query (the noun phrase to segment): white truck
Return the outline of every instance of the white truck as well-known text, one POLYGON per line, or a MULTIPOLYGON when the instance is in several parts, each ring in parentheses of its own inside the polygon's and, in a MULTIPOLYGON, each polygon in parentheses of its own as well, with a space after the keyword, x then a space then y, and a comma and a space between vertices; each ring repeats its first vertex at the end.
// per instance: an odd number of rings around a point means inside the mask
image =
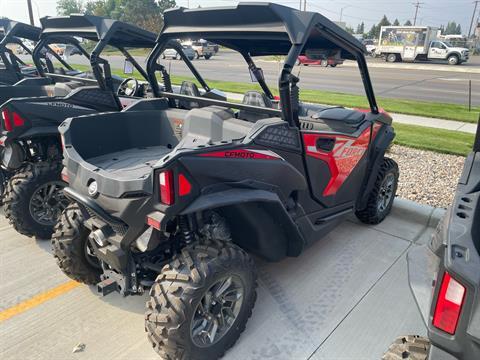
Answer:
POLYGON ((469 57, 469 50, 465 48, 454 47, 446 41, 437 39, 438 29, 433 27, 415 26, 382 26, 380 32, 378 47, 376 49, 376 54, 384 57, 387 62, 411 61, 420 60, 446 60, 448 64, 455 65, 468 61, 469 57))

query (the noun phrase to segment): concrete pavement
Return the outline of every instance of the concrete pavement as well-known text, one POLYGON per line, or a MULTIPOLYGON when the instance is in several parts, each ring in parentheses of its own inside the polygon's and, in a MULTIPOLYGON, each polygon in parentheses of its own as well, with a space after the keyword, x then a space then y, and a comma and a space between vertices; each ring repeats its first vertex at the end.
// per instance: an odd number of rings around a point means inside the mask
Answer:
MULTIPOLYGON (((259 278, 258 301, 246 330, 237 343, 224 358, 229 360, 284 359, 352 359, 378 359, 396 337, 405 334, 425 334, 424 326, 408 287, 405 255, 410 248, 426 242, 444 211, 397 198, 392 214, 379 226, 360 225, 354 217, 340 225, 336 230, 310 247, 298 258, 291 258, 278 263, 268 263, 258 260, 259 278)), ((26 359, 159 359, 147 341, 143 326, 143 315, 146 296, 123 298, 115 293, 103 298, 98 296, 93 288, 81 285, 43 301, 0 322, 0 358, 9 360, 26 359), (84 351, 72 354, 72 349, 79 343, 85 344, 84 351)), ((58 269, 51 255, 49 242, 26 238, 15 233, 1 217, 0 222, 0 320, 7 309, 23 304, 69 281, 58 269)))

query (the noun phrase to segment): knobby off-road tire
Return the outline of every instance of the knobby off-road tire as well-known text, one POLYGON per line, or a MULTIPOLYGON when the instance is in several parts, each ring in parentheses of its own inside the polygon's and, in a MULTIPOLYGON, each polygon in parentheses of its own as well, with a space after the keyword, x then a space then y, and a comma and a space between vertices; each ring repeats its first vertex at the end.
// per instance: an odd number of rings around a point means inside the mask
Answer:
MULTIPOLYGON (((251 314, 256 298, 257 277, 254 262, 246 252, 230 242, 223 241, 209 240, 200 245, 194 245, 184 248, 181 254, 175 257, 170 264, 165 266, 150 291, 150 300, 146 303, 145 326, 150 341, 154 349, 163 359, 174 360, 214 360, 222 357, 226 350, 232 347, 246 327, 246 323, 251 314), (230 279, 243 285, 243 293, 236 318, 224 332, 222 336, 206 346, 199 346, 194 334, 198 333, 194 330, 203 311, 208 294, 216 293, 215 286, 221 282, 230 279)), ((209 303, 215 306, 215 297, 210 297, 209 303)), ((224 300, 216 302, 217 307, 224 300)), ((227 292, 232 296, 233 292, 227 292)))
POLYGON ((91 285, 99 282, 100 278, 101 270, 96 259, 93 255, 88 253, 88 229, 83 226, 84 219, 80 209, 77 204, 73 203, 66 208, 62 214, 57 224, 51 241, 53 253, 59 267, 67 276, 76 281, 91 285))
MULTIPOLYGON (((42 187, 49 184, 53 187, 63 188, 67 185, 61 180, 60 175, 62 167, 61 161, 29 163, 15 173, 7 182, 3 200, 5 215, 16 231, 24 235, 44 239, 50 239, 57 219, 43 223, 36 219, 31 210, 31 200, 42 187)), ((56 197, 60 197, 65 200, 58 212, 58 217, 62 209, 66 206, 68 202, 58 190, 53 194, 54 198, 49 198, 57 205, 56 197)), ((54 207, 50 202, 44 206, 48 211, 52 211, 54 207)))
POLYGON ((355 211, 359 220, 367 224, 380 224, 390 212, 395 198, 398 185, 399 171, 397 163, 393 160, 389 158, 384 158, 380 168, 374 185, 369 195, 368 196, 367 205, 364 209, 355 211), (389 195, 388 199, 385 198, 389 195), (384 204, 380 204, 381 201, 384 204))
POLYGON ((430 343, 428 339, 415 335, 410 335, 397 338, 393 344, 389 348, 385 354, 383 355, 382 360, 400 360, 404 359, 411 360, 427 360, 430 346, 430 343))

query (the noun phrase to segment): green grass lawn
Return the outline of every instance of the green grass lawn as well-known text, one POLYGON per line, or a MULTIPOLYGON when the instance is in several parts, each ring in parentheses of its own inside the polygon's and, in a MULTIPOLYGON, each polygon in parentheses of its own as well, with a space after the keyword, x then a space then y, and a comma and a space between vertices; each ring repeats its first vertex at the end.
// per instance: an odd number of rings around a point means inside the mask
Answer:
POLYGON ((396 135, 394 142, 396 144, 424 150, 428 150, 437 152, 464 156, 472 151, 474 140, 474 135, 469 133, 449 130, 431 128, 414 125, 400 124, 394 124, 396 135))

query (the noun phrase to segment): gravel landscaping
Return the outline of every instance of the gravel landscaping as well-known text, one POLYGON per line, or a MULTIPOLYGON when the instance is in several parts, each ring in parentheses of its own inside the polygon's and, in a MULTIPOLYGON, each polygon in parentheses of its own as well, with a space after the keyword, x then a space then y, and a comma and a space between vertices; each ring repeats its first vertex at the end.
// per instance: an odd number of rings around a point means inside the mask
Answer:
POLYGON ((420 150, 394 145, 390 150, 388 156, 394 159, 399 163, 400 173, 399 187, 397 193, 399 197, 415 201, 419 203, 437 207, 445 208, 449 206, 453 198, 457 183, 462 171, 465 158, 460 156, 441 154, 433 152, 420 150))

